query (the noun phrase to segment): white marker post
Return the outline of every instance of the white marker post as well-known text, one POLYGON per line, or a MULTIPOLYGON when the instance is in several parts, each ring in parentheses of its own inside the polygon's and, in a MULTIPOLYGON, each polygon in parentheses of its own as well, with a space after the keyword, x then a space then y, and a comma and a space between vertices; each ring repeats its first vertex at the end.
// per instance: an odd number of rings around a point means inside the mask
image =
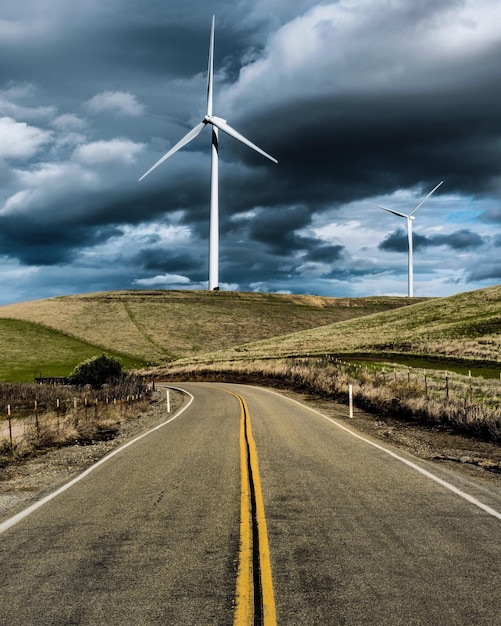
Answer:
POLYGON ((353 387, 351 383, 349 386, 349 418, 353 418, 353 387))
POLYGON ((171 412, 170 401, 170 391, 168 388, 166 391, 167 409, 167 413, 169 413, 171 412))

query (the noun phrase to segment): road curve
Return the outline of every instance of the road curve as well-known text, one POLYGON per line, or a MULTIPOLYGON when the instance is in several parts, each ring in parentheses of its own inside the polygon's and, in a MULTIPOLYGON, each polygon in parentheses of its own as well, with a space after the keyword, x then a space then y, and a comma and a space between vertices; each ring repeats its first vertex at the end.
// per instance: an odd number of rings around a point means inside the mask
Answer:
POLYGON ((422 462, 350 432, 346 418, 334 421, 275 393, 262 389, 237 385, 182 384, 195 399, 180 417, 119 452, 70 488, 0 534, 0 624, 151 624, 188 625, 233 624, 241 541, 241 456, 239 442, 241 407, 235 393, 244 400, 250 417, 264 508, 277 624, 295 625, 380 624, 500 624, 501 524, 501 493, 422 462))

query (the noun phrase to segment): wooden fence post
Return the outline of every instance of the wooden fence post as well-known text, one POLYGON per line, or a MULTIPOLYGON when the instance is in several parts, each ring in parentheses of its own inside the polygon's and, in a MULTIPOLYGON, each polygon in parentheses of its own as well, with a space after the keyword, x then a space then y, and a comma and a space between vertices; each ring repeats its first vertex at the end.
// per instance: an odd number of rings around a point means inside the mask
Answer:
POLYGON ((7 408, 8 410, 8 417, 9 431, 10 441, 11 451, 13 451, 13 438, 12 433, 11 414, 11 406, 9 403, 7 408))
POLYGON ((38 416, 38 403, 36 399, 34 402, 35 419, 35 423, 38 436, 40 434, 40 430, 38 416))

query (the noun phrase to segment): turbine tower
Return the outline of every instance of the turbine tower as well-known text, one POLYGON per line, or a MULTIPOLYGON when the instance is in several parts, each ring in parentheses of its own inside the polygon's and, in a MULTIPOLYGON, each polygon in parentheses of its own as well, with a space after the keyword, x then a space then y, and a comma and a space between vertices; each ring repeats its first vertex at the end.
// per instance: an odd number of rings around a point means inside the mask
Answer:
POLYGON ((417 211, 428 198, 442 185, 444 181, 442 181, 434 187, 412 210, 409 214, 406 214, 377 205, 374 206, 395 215, 406 219, 407 226, 408 246, 408 297, 413 297, 413 245, 412 222, 415 218, 413 214, 417 211))
POLYGON ((215 16, 213 16, 210 40, 208 68, 207 99, 206 113, 202 121, 191 130, 144 174, 138 179, 141 181, 158 166, 200 134, 206 125, 210 125, 212 133, 211 166, 210 220, 209 225, 209 275, 208 286, 209 290, 219 290, 219 205, 218 182, 218 130, 222 131, 266 157, 275 163, 279 163, 276 159, 247 139, 235 130, 223 119, 213 115, 213 65, 215 16))

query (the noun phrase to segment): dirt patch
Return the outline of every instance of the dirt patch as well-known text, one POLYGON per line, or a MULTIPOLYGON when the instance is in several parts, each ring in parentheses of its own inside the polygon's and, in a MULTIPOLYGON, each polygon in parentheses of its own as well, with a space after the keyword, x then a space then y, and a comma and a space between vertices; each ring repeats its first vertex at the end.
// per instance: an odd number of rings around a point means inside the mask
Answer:
MULTIPOLYGON (((326 414, 346 423, 348 427, 405 450, 420 458, 450 467, 482 482, 501 486, 501 446, 456 434, 437 426, 429 426, 377 416, 355 409, 353 419, 348 418, 348 406, 282 389, 281 393, 304 403, 326 414)), ((138 434, 146 431, 164 421, 167 417, 164 391, 157 391, 147 410, 142 414, 121 424, 118 436, 111 440, 98 442, 91 445, 75 445, 47 451, 34 458, 0 469, 0 520, 7 518, 73 478, 112 450, 138 434)), ((172 413, 182 405, 184 398, 183 394, 171 393, 172 413)))

